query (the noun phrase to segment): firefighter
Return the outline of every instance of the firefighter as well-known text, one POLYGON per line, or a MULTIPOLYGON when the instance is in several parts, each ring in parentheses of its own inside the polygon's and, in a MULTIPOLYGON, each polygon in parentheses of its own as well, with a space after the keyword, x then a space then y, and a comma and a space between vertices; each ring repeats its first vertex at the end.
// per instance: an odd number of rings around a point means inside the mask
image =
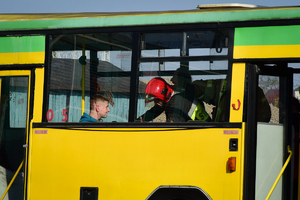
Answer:
POLYGON ((166 122, 185 122, 192 119, 188 114, 194 99, 194 91, 192 88, 186 87, 186 90, 181 89, 180 91, 175 91, 173 86, 169 85, 163 78, 157 77, 150 80, 147 85, 145 91, 146 96, 145 97, 145 101, 146 103, 154 101, 154 106, 139 118, 140 121, 146 121, 144 122, 153 121, 157 117, 164 111, 166 115, 166 122))

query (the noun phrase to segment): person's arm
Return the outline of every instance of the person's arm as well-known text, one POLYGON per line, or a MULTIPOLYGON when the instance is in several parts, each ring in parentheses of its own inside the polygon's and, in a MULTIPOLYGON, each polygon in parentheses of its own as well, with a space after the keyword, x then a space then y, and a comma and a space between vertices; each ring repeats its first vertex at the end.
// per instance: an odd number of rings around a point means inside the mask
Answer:
POLYGON ((257 121, 262 122, 269 122, 271 119, 271 109, 268 101, 263 91, 259 86, 258 88, 257 105, 257 121))
POLYGON ((154 106, 149 110, 144 113, 146 114, 144 114, 137 119, 138 120, 142 122, 147 122, 152 121, 161 114, 164 110, 165 109, 159 106, 156 105, 154 106))
POLYGON ((185 122, 192 119, 188 116, 188 114, 191 104, 188 100, 183 97, 182 94, 175 94, 168 103, 168 105, 166 109, 167 121, 170 122, 185 122))

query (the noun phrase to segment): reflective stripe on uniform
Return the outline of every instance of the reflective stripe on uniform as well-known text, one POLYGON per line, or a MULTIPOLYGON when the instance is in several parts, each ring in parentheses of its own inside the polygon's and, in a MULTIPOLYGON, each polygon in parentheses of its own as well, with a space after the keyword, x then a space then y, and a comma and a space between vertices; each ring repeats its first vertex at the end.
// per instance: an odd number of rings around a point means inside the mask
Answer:
POLYGON ((204 105, 202 101, 200 102, 196 100, 195 99, 189 112, 189 114, 190 116, 192 120, 209 121, 211 121, 210 116, 208 114, 205 110, 205 109, 204 105), (190 114, 191 112, 192 114, 191 116, 190 114))

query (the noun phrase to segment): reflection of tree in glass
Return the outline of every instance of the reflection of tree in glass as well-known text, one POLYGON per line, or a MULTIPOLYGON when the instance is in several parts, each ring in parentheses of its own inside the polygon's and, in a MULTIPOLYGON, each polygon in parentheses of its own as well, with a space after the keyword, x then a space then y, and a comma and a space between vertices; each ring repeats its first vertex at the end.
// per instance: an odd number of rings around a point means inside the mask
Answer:
POLYGON ((293 79, 293 90, 294 94, 293 92, 294 98, 295 96, 298 100, 300 97, 299 93, 300 89, 300 74, 294 74, 293 79))
POLYGON ((269 76, 260 76, 259 79, 259 87, 263 90, 265 94, 270 90, 277 88, 278 90, 279 86, 279 77, 269 76))
POLYGON ((273 104, 274 106, 278 107, 279 97, 279 77, 269 76, 260 76, 259 79, 259 87, 263 90, 266 97, 269 103, 269 104, 273 104))
POLYGON ((279 123, 279 77, 271 76, 259 76, 259 86, 263 91, 270 105, 271 111, 271 118, 270 123, 279 123))

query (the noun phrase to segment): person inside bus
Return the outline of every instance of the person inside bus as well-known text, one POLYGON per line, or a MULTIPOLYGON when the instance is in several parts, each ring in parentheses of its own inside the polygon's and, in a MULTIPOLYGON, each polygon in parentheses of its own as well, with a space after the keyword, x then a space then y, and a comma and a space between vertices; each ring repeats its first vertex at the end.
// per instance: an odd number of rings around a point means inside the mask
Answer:
POLYGON ((198 120, 210 122, 211 121, 215 121, 219 122, 221 121, 225 121, 225 98, 224 98, 226 94, 226 80, 224 79, 212 79, 204 80, 200 79, 202 80, 195 80, 192 84, 194 85, 195 89, 195 99, 197 100, 198 104, 196 110, 194 111, 194 115, 198 116, 198 120), (211 108, 206 111, 204 104, 205 103, 211 108), (210 111, 210 114, 206 113, 210 111))
POLYGON ((81 116, 80 121, 81 122, 100 122, 98 121, 102 118, 106 118, 108 114, 109 111, 110 113, 109 104, 109 99, 99 94, 97 94, 91 99, 90 104, 91 110, 89 114, 85 113, 81 116))
POLYGON ((165 111, 166 117, 166 122, 185 122, 191 119, 189 115, 190 110, 194 99, 194 89, 191 83, 191 76, 188 72, 188 69, 184 67, 179 67, 175 72, 172 77, 171 81, 174 85, 170 85, 163 79, 159 77, 154 78, 149 81, 146 87, 145 91, 146 95, 145 100, 146 103, 153 101, 155 105, 149 110, 144 114, 138 118, 141 122, 145 121, 146 122, 153 121, 157 117, 163 112, 165 111))
MULTIPOLYGON (((219 80, 197 80, 192 83, 195 87, 195 98, 200 102, 202 101, 213 106, 213 110, 211 114, 213 119, 212 120, 217 122, 221 122, 225 121, 226 99, 226 92, 227 82, 224 78, 219 80)), ((271 109, 267 99, 262 89, 258 85, 257 88, 257 122, 269 122, 271 118, 271 109)), ((207 116, 207 114, 203 108, 197 111, 197 114, 204 116, 207 116)), ((209 117, 208 120, 201 120, 204 121, 209 121, 209 117)))
POLYGON ((257 121, 260 122, 270 122, 271 118, 271 108, 269 103, 264 93, 263 89, 258 86, 257 87, 257 121))

